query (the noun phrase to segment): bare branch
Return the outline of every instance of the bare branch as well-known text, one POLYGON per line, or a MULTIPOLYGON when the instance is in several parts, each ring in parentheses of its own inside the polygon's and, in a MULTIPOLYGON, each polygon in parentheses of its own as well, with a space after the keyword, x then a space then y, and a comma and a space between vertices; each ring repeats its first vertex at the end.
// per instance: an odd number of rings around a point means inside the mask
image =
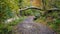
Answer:
POLYGON ((27 7, 23 9, 20 9, 20 11, 24 11, 30 9, 42 10, 42 9, 39 8, 34 6, 29 6, 31 7, 27 7))
MULTIPOLYGON (((31 6, 29 7, 27 7, 23 9, 18 10, 20 11, 24 11, 30 9, 34 9, 42 11, 44 10, 39 8, 40 7, 31 6)), ((60 11, 60 9, 56 8, 53 8, 49 9, 45 9, 48 11, 60 11)))
POLYGON ((58 8, 50 8, 52 9, 47 9, 47 11, 60 11, 60 9, 58 8))

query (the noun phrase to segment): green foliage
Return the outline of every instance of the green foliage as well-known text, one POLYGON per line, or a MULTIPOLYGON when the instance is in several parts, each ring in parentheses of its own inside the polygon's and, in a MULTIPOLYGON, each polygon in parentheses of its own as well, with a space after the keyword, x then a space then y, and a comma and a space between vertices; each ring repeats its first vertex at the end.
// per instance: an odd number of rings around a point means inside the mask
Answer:
POLYGON ((22 0, 21 4, 22 2, 21 7, 23 8, 31 5, 30 2, 30 0, 22 0))
POLYGON ((12 31, 14 26, 22 22, 26 17, 24 15, 23 17, 19 17, 19 19, 15 19, 14 21, 7 23, 9 22, 5 23, 0 24, 0 34, 13 34, 12 31))
POLYGON ((32 15, 41 17, 40 16, 41 14, 40 15, 40 10, 30 9, 24 11, 22 11, 21 14, 23 16, 27 15, 26 16, 32 15))
POLYGON ((12 13, 10 9, 5 3, 6 2, 1 2, 0 7, 0 21, 4 21, 6 19, 12 17, 13 14, 12 13), (9 16, 10 16, 11 17, 9 17, 9 16))
POLYGON ((45 9, 57 8, 60 8, 60 0, 44 0, 46 1, 43 0, 45 5, 45 9))
MULTIPOLYGON (((11 26, 7 24, 6 25, 4 21, 10 18, 12 18, 16 16, 16 12, 17 14, 19 9, 18 2, 18 0, 0 0, 0 34, 7 34, 12 30, 12 26, 11 26)), ((20 20, 17 21, 16 19, 16 23, 20 20)), ((14 23, 15 23, 15 22, 14 21, 14 23)))
POLYGON ((0 3, 0 22, 4 21, 4 20, 15 16, 15 15, 18 11, 19 7, 18 6, 18 0, 1 0, 0 3))

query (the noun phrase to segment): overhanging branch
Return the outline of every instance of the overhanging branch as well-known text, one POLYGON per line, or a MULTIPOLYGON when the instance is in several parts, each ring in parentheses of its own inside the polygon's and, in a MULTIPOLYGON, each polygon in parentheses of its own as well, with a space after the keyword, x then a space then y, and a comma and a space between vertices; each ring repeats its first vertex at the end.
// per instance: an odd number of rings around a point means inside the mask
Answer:
MULTIPOLYGON (((32 7, 27 7, 23 9, 18 10, 20 11, 24 11, 30 9, 34 9, 42 11, 44 10, 39 8, 40 7, 30 6, 32 7)), ((52 8, 50 9, 46 9, 46 11, 60 11, 60 9, 56 8, 52 8)))
POLYGON ((30 9, 42 10, 41 11, 43 10, 39 8, 34 6, 29 6, 31 7, 27 7, 23 9, 20 9, 20 11, 24 11, 30 9))

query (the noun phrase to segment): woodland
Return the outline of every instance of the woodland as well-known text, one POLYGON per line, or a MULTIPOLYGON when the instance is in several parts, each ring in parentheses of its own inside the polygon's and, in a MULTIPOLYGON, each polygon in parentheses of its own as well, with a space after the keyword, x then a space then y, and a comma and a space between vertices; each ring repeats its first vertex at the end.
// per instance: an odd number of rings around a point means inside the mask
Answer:
MULTIPOLYGON (((34 22, 38 23, 42 23, 43 25, 47 25, 49 28, 54 30, 57 34, 60 34, 60 0, 0 0, 0 34, 10 34, 13 29, 13 27, 20 23, 25 19, 28 17, 26 16, 35 16, 36 18, 35 17, 34 22)), ((12 32, 12 34, 13 34, 13 33, 12 32)))

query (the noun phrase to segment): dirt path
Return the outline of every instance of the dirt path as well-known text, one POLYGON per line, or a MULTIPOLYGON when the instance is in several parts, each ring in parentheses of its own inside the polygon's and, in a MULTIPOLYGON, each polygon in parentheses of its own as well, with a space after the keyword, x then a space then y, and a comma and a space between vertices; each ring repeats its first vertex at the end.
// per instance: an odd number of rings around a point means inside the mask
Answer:
POLYGON ((21 23, 14 27, 16 28, 13 30, 14 34, 55 34, 55 32, 54 31, 49 29, 48 26, 44 25, 40 23, 37 23, 33 22, 33 17, 32 19, 29 17, 26 19, 21 23))

